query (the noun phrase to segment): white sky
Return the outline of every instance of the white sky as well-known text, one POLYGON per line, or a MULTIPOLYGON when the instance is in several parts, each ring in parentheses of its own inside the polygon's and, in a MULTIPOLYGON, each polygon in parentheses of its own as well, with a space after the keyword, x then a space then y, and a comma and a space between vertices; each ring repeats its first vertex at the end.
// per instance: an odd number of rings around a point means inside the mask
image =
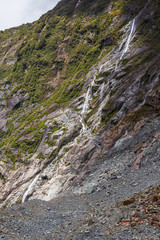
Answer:
POLYGON ((18 26, 24 23, 32 22, 38 19, 43 14, 52 9, 60 0, 0 0, 0 30, 2 30, 13 27, 18 26))

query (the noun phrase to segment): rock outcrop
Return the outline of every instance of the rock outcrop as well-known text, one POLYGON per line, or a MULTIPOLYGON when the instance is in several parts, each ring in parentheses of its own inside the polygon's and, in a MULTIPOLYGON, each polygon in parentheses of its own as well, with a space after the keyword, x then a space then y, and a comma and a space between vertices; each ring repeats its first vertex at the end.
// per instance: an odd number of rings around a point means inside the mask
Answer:
MULTIPOLYGON (((109 5, 103 1, 95 1, 88 18, 84 14, 84 23, 81 17, 84 1, 77 1, 72 15, 68 15, 68 8, 63 8, 60 3, 53 11, 43 16, 39 22, 16 29, 13 36, 8 32, 1 33, 3 39, 0 50, 1 77, 0 84, 0 185, 0 201, 2 207, 37 199, 46 201, 50 201, 57 197, 72 194, 84 195, 89 194, 97 199, 99 194, 111 196, 107 201, 108 205, 112 204, 129 197, 137 192, 159 184, 159 173, 160 119, 160 65, 159 44, 155 36, 158 32, 159 26, 157 18, 158 3, 151 0, 138 3, 125 3, 121 5, 121 0, 109 5), (29 30, 32 36, 27 35, 25 27, 29 30), (61 17, 61 9, 65 11, 61 17), (18 35, 20 40, 16 42, 18 35), (126 182, 126 188, 122 188, 126 182)), ((133 217, 129 223, 136 224, 133 217)), ((125 221, 121 219, 121 226, 125 225, 125 221)))

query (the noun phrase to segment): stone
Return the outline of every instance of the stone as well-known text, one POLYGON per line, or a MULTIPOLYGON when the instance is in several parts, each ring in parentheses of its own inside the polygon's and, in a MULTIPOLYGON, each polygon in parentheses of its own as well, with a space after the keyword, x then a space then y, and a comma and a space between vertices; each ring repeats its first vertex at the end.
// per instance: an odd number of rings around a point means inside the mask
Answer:
POLYGON ((12 96, 8 101, 7 104, 8 108, 13 110, 14 109, 18 109, 20 107, 22 100, 23 99, 21 95, 17 96, 18 95, 16 95, 12 96))
POLYGON ((131 198, 129 198, 125 200, 121 203, 123 203, 123 205, 127 205, 131 204, 135 202, 135 198, 133 197, 131 198))

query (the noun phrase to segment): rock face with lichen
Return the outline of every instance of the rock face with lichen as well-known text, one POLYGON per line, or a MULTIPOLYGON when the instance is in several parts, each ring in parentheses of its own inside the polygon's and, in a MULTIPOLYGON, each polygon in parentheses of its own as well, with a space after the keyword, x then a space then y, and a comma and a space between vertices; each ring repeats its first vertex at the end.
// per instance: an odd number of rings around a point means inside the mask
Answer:
MULTIPOLYGON (((89 194, 104 197, 104 190, 108 195, 107 204, 116 203, 119 199, 123 200, 136 192, 159 184, 160 132, 160 71, 159 14, 160 6, 158 0, 140 1, 88 1, 64 1, 58 3, 56 7, 44 15, 36 22, 0 32, 0 192, 0 202, 2 207, 35 199, 49 201, 67 194, 89 194), (128 178, 131 182, 123 188, 128 178), (139 174, 142 174, 141 181, 139 174)), ((121 225, 126 225, 125 221, 121 220, 121 225)))

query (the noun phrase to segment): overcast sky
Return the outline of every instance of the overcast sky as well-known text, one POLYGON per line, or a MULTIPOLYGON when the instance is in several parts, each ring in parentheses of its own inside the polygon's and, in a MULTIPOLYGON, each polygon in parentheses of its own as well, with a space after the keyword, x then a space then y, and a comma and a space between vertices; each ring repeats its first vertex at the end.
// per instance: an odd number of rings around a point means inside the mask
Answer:
POLYGON ((52 9, 60 0, 0 0, 0 30, 2 30, 13 27, 18 26, 24 23, 31 22, 35 21, 36 20, 43 14, 52 9))

